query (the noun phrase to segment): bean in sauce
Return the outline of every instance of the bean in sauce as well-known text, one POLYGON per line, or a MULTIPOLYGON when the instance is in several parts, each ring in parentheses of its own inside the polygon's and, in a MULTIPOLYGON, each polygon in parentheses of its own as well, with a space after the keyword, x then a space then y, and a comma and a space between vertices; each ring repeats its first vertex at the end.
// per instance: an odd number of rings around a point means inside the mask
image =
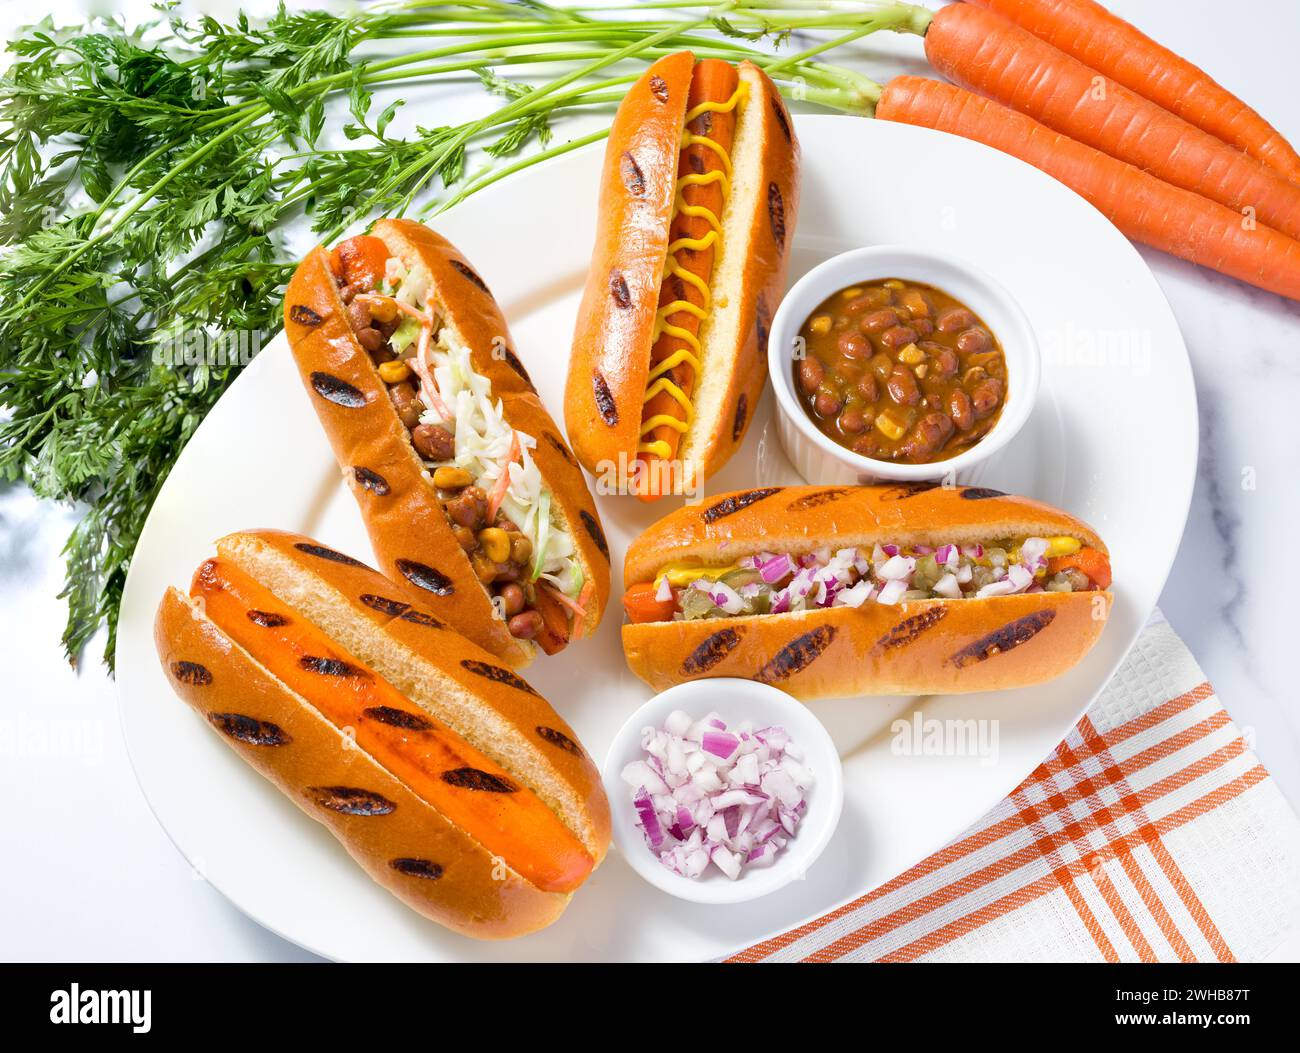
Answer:
POLYGON ((841 445, 869 457, 896 462, 929 463, 948 459, 974 446, 995 425, 1007 397, 1006 359, 996 336, 975 312, 940 289, 926 284, 892 278, 855 284, 828 297, 806 320, 800 331, 805 352, 795 363, 796 392, 806 412, 822 432, 841 445))

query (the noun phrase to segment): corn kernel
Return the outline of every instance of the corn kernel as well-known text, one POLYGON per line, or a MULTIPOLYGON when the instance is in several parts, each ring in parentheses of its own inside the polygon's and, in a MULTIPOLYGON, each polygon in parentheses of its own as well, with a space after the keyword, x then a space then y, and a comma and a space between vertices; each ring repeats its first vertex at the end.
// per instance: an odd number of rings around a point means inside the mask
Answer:
POLYGON ((832 324, 832 318, 828 315, 821 315, 812 319, 809 327, 812 332, 817 335, 825 335, 830 331, 832 324))
POLYGON ((885 437, 897 441, 904 433, 904 426, 896 420, 886 411, 876 416, 875 426, 885 437))
POLYGON ((433 480, 436 487, 446 490, 461 490, 473 483, 473 478, 468 471, 458 467, 450 466, 444 466, 436 469, 433 476, 433 480))
POLYGON ((477 536, 479 542, 487 558, 495 563, 505 562, 510 556, 510 540, 507 534, 503 529, 496 527, 482 529, 477 536))
POLYGON ((899 361, 906 365, 915 366, 921 364, 925 359, 925 353, 914 343, 910 343, 901 349, 898 355, 899 361))
POLYGON ((379 364, 378 369, 381 379, 387 384, 397 384, 409 379, 412 374, 410 368, 405 361, 393 360, 379 364))
POLYGON ((928 371, 928 363, 922 363, 914 366, 914 372, 918 379, 924 379, 928 371))
POLYGON ((399 309, 397 301, 387 296, 370 295, 365 299, 372 319, 381 323, 390 323, 396 319, 399 309))
POLYGON ((882 283, 884 287, 895 290, 903 289, 905 286, 901 280, 895 279, 890 279, 882 283))
POLYGON ((842 298, 847 299, 852 299, 862 295, 863 290, 859 287, 852 287, 842 291, 841 294, 842 298))

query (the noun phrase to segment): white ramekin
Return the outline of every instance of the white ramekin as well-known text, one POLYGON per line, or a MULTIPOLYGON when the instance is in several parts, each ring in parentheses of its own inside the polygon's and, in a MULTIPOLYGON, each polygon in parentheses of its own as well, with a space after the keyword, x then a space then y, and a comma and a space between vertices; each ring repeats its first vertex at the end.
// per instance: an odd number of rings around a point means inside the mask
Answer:
POLYGON ((1040 381, 1040 350, 1027 316, 1004 286, 967 261, 947 253, 886 245, 854 249, 830 258, 806 273, 784 298, 772 322, 768 349, 769 369, 776 396, 778 433, 784 450, 798 472, 810 483, 862 483, 942 480, 946 482, 978 483, 984 463, 1011 441, 1031 413, 1040 381), (841 446, 820 431, 802 407, 794 388, 793 355, 800 327, 817 306, 836 291, 859 283, 894 278, 933 285, 965 304, 983 320, 1000 341, 1007 363, 1008 389, 1003 411, 993 429, 972 448, 947 460, 926 464, 897 463, 871 459, 841 446))
POLYGON ((613 839, 620 853, 641 877, 661 890, 683 900, 720 905, 749 901, 775 891, 805 875, 830 841, 840 817, 843 803, 843 774, 840 759, 830 735, 809 709, 791 696, 769 685, 736 678, 713 678, 680 684, 653 697, 632 714, 615 737, 604 762, 603 780, 611 808, 613 839), (711 865, 701 879, 683 877, 666 868, 650 850, 636 820, 632 788, 621 777, 626 765, 645 756, 640 744, 644 727, 660 727, 671 712, 681 709, 697 720, 714 711, 731 726, 750 719, 757 725, 783 725, 799 748, 815 782, 808 795, 808 808, 788 844, 768 867, 748 867, 733 881, 711 865))

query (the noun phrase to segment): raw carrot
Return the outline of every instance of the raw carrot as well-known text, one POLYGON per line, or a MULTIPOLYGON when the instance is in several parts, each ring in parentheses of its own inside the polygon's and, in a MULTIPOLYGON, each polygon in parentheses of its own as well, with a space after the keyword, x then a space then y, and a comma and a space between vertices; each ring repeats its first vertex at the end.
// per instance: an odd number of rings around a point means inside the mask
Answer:
POLYGON ((1193 64, 1147 37, 1138 29, 1091 0, 969 0, 996 12, 1086 65, 1280 172, 1293 182, 1300 182, 1300 155, 1269 122, 1193 64))
POLYGON ((1292 299, 1300 300, 1300 243, 1262 225, 1251 226, 1232 210, 1182 189, 1050 129, 1021 114, 949 84, 919 77, 899 76, 887 83, 876 111, 879 118, 941 130, 986 144, 1038 167, 1086 198, 1130 238, 1292 299))
POLYGON ((574 613, 572 629, 572 639, 577 640, 582 638, 586 631, 590 603, 595 590, 594 582, 587 580, 582 586, 576 603, 572 608, 574 613))
POLYGON ((510 465, 521 457, 522 451, 518 432, 512 430, 512 438, 508 452, 501 466, 501 472, 489 496, 487 519, 489 523, 493 523, 511 484, 510 465))
POLYGON ((1021 112, 1062 133, 1177 185, 1237 210, 1252 209, 1252 218, 1293 238, 1300 238, 1300 188, 1272 169, 1074 59, 993 12, 961 3, 937 11, 925 37, 926 54, 935 69, 954 82, 1021 112))

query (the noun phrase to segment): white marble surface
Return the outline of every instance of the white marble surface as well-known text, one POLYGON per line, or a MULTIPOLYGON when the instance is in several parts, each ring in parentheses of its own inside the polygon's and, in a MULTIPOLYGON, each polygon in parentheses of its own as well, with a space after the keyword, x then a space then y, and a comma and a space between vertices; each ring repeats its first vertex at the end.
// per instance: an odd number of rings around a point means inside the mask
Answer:
MULTIPOLYGON (((0 798, 8 802, 0 826, 6 861, 0 869, 0 960, 305 960, 311 957, 243 917, 191 871, 156 823, 132 775, 120 732, 113 685, 98 666, 94 644, 80 674, 68 669, 57 644, 63 623, 61 550, 76 511, 39 503, 21 487, 0 489, 0 632, 8 675, 0 706, 0 798)), ((1201 663, 1225 705, 1293 805, 1300 809, 1300 714, 1293 672, 1295 619, 1279 611, 1287 547, 1295 542, 1290 516, 1300 516, 1300 451, 1293 414, 1300 412, 1300 306, 1143 249, 1181 324, 1192 360, 1201 412, 1200 466, 1190 520, 1160 606, 1201 663)), ((1293 142, 1300 142, 1300 107, 1290 43, 1300 36, 1300 5, 1291 0, 1239 0, 1226 27, 1218 0, 1112 0, 1109 6, 1209 72, 1260 110, 1293 142)), ((916 41, 888 40, 863 50, 862 68, 878 79, 920 68, 916 41)), ((475 93, 448 93, 446 119, 475 105, 475 93)), ((0 37, 10 38, 20 5, 0 6, 0 37)), ((69 19, 86 4, 68 0, 46 6, 69 19)), ((236 5, 217 0, 198 6, 223 15, 236 5)))

